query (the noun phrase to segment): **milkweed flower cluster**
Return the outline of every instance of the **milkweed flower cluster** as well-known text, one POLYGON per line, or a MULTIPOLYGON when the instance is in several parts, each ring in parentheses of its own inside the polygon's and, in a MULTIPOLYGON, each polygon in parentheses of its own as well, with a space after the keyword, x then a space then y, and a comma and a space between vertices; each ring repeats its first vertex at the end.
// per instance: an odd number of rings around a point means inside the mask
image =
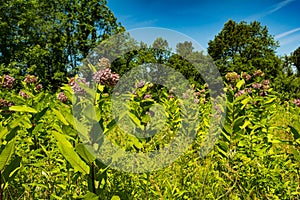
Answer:
POLYGON ((152 97, 152 95, 150 94, 145 94, 143 98, 144 100, 149 99, 153 98, 152 97))
POLYGON ((236 72, 230 72, 225 75, 226 80, 231 81, 229 82, 234 82, 240 78, 240 74, 239 76, 236 72))
POLYGON ((26 99, 30 98, 30 96, 26 93, 22 91, 21 92, 20 90, 19 95, 26 99))
POLYGON ((67 102, 68 100, 67 96, 63 93, 65 92, 60 92, 57 97, 57 99, 63 103, 67 102))
POLYGON ((296 106, 300 107, 300 99, 297 99, 293 100, 293 102, 296 106))
POLYGON ((33 75, 27 75, 24 80, 24 82, 31 84, 29 83, 35 83, 39 80, 33 75))
POLYGON ((143 88, 145 84, 145 82, 146 81, 142 80, 140 81, 136 84, 136 88, 143 88))
POLYGON ((40 90, 43 88, 42 84, 39 84, 35 86, 35 89, 39 91, 40 90))
POLYGON ((88 86, 89 86, 89 82, 87 82, 85 78, 82 78, 78 77, 75 81, 75 78, 74 77, 70 79, 69 84, 72 88, 72 89, 75 94, 84 95, 86 92, 83 88, 82 89, 78 83, 79 82, 84 84, 88 86))
POLYGON ((255 71, 254 70, 253 76, 256 77, 260 76, 264 76, 265 75, 260 69, 255 71))
POLYGON ((101 70, 96 72, 93 77, 94 81, 103 85, 111 86, 112 87, 116 85, 118 83, 119 79, 119 75, 115 73, 112 73, 110 68, 105 68, 101 70))
POLYGON ((242 74, 242 78, 247 81, 249 81, 251 79, 251 75, 247 74, 249 73, 243 72, 242 74))
POLYGON ((99 59, 98 63, 98 67, 101 68, 110 68, 110 63, 109 59, 108 59, 104 57, 100 58, 102 59, 99 59))
POLYGON ((11 89, 13 86, 15 79, 12 77, 8 75, 4 75, 2 78, 0 75, 0 84, 2 88, 11 89))
POLYGON ((0 99, 0 109, 7 108, 12 106, 15 104, 12 102, 10 102, 4 99, 0 99))
POLYGON ((202 103, 205 104, 207 102, 206 97, 206 93, 205 95, 206 91, 207 90, 203 89, 201 90, 200 90, 196 92, 194 92, 194 98, 195 96, 194 102, 198 104, 201 102, 200 100, 202 97, 202 103))

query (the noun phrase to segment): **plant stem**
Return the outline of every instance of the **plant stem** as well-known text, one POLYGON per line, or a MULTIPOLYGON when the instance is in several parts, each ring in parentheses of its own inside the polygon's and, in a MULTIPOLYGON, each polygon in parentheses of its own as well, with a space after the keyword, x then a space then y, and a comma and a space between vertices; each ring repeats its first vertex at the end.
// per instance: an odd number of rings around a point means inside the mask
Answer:
POLYGON ((94 172, 95 174, 94 170, 95 172, 94 166, 95 168, 94 163, 92 163, 91 166, 91 172, 92 186, 93 193, 96 194, 95 181, 95 175, 94 172))
POLYGON ((0 200, 4 199, 3 198, 2 184, 2 175, 0 170, 0 200))

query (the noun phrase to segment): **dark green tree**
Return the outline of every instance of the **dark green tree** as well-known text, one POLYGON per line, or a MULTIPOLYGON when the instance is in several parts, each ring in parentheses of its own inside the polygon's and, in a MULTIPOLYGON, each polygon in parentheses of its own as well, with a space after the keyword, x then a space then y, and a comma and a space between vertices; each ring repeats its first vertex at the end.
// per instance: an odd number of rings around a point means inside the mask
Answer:
POLYGON ((297 70, 297 76, 299 76, 300 78, 300 47, 299 47, 291 54, 290 59, 294 67, 295 66, 297 70))
POLYGON ((0 7, 0 74, 9 73, 15 76, 22 76, 28 73, 33 74, 39 77, 44 85, 47 85, 55 90, 61 83, 65 81, 67 76, 71 76, 75 74, 81 64, 83 58, 87 56, 100 41, 116 33, 124 31, 124 28, 119 24, 111 11, 107 6, 105 0, 81 0, 77 1, 71 0, 46 0, 37 1, 31 0, 17 0, 7 1, 1 0, 0 7))
POLYGON ((260 22, 255 21, 248 24, 243 21, 239 23, 232 20, 225 23, 223 28, 220 33, 216 35, 214 39, 209 41, 208 46, 208 52, 215 62, 223 76, 230 71, 235 71, 239 73, 243 71, 252 72, 256 69, 260 69, 266 73, 266 77, 271 79, 277 76, 282 71, 279 58, 275 54, 275 50, 279 45, 269 33, 267 27, 260 24, 260 22))

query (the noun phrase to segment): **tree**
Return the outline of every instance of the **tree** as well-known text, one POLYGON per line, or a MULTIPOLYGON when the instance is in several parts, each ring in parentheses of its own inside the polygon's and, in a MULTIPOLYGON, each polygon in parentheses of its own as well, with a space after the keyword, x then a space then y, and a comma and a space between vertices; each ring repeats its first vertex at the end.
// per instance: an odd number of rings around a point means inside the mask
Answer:
POLYGON ((65 81, 67 76, 71 76, 76 73, 81 62, 100 41, 113 34, 124 31, 124 29, 116 20, 113 14, 106 5, 106 0, 81 0, 77 1, 71 0, 43 0, 39 1, 29 0, 21 0, 1 1, 0 8, 0 16, 1 20, 0 27, 0 67, 0 74, 8 73, 13 71, 14 75, 23 76, 28 73, 36 75, 41 79, 43 84, 56 88, 65 81))
POLYGON ((253 72, 256 69, 260 69, 266 73, 266 77, 271 78, 276 77, 278 73, 281 73, 280 59, 275 55, 275 51, 278 46, 278 42, 275 41, 273 37, 269 34, 266 26, 262 26, 259 22, 254 21, 249 24, 243 21, 238 23, 230 19, 224 26, 220 33, 212 40, 209 41, 208 46, 208 52, 215 62, 223 76, 230 71, 235 71, 239 73, 243 71, 253 72))
POLYGON ((300 78, 300 47, 299 47, 291 54, 290 59, 293 64, 296 68, 297 70, 297 76, 299 76, 300 78))

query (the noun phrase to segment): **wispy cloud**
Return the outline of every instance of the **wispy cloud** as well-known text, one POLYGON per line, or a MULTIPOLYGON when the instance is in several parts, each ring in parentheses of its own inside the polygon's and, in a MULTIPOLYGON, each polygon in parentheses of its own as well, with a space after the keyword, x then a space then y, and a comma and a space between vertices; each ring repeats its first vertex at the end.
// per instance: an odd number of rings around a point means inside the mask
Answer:
POLYGON ((295 0, 285 0, 272 6, 268 9, 266 11, 259 13, 253 15, 248 17, 246 20, 253 21, 251 20, 256 20, 260 19, 277 11, 284 7, 295 0))
POLYGON ((293 47, 298 46, 300 43, 300 34, 295 34, 297 35, 294 35, 290 37, 284 38, 280 40, 280 45, 283 46, 291 44, 293 47))
POLYGON ((282 33, 277 35, 273 38, 278 39, 288 36, 289 36, 289 35, 294 33, 300 31, 300 27, 298 28, 296 28, 282 33))

